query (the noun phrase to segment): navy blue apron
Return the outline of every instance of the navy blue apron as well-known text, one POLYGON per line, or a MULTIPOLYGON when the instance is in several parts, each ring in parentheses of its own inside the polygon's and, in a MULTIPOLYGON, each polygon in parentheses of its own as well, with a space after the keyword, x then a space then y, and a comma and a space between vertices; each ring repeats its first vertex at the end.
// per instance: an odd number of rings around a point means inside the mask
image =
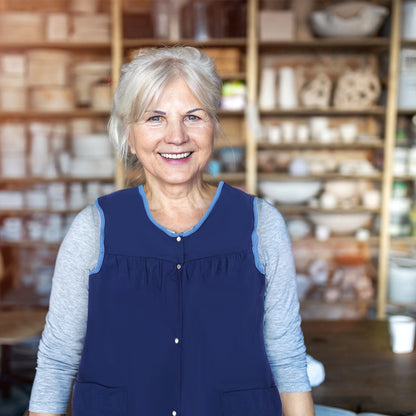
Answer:
POLYGON ((255 229, 256 221, 255 198, 225 184, 221 183, 207 213, 195 227, 184 233, 174 234, 157 224, 151 216, 142 187, 124 190, 99 198, 97 204, 101 217, 101 250, 97 268, 90 273, 88 322, 86 337, 73 397, 73 416, 282 416, 280 397, 265 352, 263 329, 265 278, 258 260, 255 229))

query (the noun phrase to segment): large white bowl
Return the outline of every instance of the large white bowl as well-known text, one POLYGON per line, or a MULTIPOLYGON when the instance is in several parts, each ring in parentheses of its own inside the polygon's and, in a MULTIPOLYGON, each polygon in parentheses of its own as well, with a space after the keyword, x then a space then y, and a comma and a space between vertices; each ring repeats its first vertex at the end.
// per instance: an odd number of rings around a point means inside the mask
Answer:
MULTIPOLYGON (((322 37, 338 37, 342 38, 353 37, 367 37, 376 34, 388 14, 387 7, 368 4, 361 8, 358 13, 348 17, 344 17, 341 13, 337 14, 334 8, 329 8, 325 10, 312 12, 310 16, 311 24, 313 30, 316 35, 322 37)), ((359 4, 364 2, 350 2, 359 4)), ((348 3, 342 7, 348 7, 348 3)), ((340 12, 342 12, 341 6, 339 6, 340 12)))
POLYGON ((320 181, 268 181, 259 181, 259 189, 264 198, 272 203, 289 204, 300 204, 306 202, 317 194, 320 190, 322 185, 320 181))
POLYGON ((364 227, 370 221, 371 217, 371 213, 340 213, 342 214, 334 213, 310 213, 309 216, 310 220, 316 225, 326 226, 332 233, 337 234, 350 234, 355 232, 362 227, 364 227))

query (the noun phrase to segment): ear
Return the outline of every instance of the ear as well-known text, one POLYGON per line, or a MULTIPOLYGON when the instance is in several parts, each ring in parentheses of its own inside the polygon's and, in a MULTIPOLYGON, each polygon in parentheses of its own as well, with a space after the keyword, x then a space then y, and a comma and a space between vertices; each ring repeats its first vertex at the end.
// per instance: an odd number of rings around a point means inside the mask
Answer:
POLYGON ((129 131, 129 133, 127 141, 130 151, 132 154, 136 154, 135 146, 134 141, 134 134, 132 126, 130 126, 129 131))

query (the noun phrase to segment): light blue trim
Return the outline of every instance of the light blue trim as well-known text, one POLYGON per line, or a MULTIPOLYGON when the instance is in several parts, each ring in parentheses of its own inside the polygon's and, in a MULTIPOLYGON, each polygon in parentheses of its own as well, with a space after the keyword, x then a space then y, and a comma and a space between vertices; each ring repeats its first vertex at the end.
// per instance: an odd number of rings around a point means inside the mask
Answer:
POLYGON ((99 272, 101 268, 103 262, 104 254, 104 237, 105 219, 103 211, 100 205, 99 204, 98 200, 95 200, 95 205, 100 215, 100 246, 99 255, 96 267, 92 270, 90 271, 90 275, 99 272))
POLYGON ((256 196, 253 200, 254 225, 253 231, 252 234, 252 248, 255 261, 255 264, 260 273, 265 274, 265 272, 262 264, 261 264, 258 247, 259 245, 259 240, 257 232, 258 222, 258 199, 256 196))
POLYGON ((224 182, 222 180, 218 185, 216 192, 213 199, 210 204, 207 211, 197 224, 186 232, 178 233, 173 232, 167 229, 155 221, 150 211, 147 198, 144 189, 143 185, 139 186, 138 189, 140 195, 143 201, 146 213, 150 221, 158 228, 164 232, 171 237, 175 237, 179 236, 186 237, 194 233, 201 227, 208 217, 212 211, 214 207, 220 196, 223 186, 224 182))

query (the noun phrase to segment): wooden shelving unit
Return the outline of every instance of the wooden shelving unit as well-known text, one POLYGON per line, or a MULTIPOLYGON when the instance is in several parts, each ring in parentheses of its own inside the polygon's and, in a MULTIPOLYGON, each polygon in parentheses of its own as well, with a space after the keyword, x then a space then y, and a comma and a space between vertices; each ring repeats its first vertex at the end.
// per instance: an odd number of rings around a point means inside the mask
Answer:
MULTIPOLYGON (((8 293, 23 290, 25 301, 37 303, 38 298, 35 293, 37 267, 52 267, 59 245, 57 235, 47 234, 48 220, 60 218, 62 231, 80 209, 72 209, 70 204, 63 206, 52 203, 50 199, 54 196, 53 190, 55 186, 62 186, 69 196, 71 185, 82 186, 86 198, 86 190, 90 183, 111 186, 114 182, 114 175, 89 175, 76 177, 68 172, 57 170, 38 177, 35 171, 27 169, 26 175, 0 176, 0 187, 2 191, 14 191, 23 193, 24 204, 22 209, 4 209, 10 204, 6 203, 0 211, 2 230, 6 220, 14 221, 17 225, 22 227, 21 238, 17 241, 4 233, 0 237, 1 259, 5 259, 4 276, 0 276, 0 304, 7 299, 8 293), (45 209, 35 209, 36 203, 28 203, 28 193, 33 191, 43 193, 41 206, 45 209), (42 228, 42 236, 29 233, 29 222, 42 228), (23 281, 30 273, 33 287, 28 287, 23 281), (29 291, 34 293, 33 299, 25 298, 29 291)), ((43 10, 38 2, 28 0, 25 4, 8 1, 2 2, 0 13, 10 11, 29 11, 40 16, 45 24, 42 28, 42 36, 37 36, 35 42, 28 39, 9 41, 0 38, 0 55, 15 55, 23 58, 26 71, 22 76, 26 82, 21 86, 25 92, 27 100, 26 109, 17 111, 4 109, 0 109, 0 124, 24 125, 26 148, 26 168, 31 165, 29 157, 33 142, 29 127, 33 122, 45 126, 66 125, 66 131, 63 140, 66 152, 70 152, 72 137, 69 126, 74 119, 90 119, 93 125, 105 123, 109 115, 109 110, 100 110, 93 107, 79 106, 66 110, 50 111, 37 110, 32 107, 28 98, 32 88, 58 86, 45 81, 32 84, 28 81, 29 77, 28 73, 29 53, 34 50, 41 51, 46 54, 58 51, 68 56, 68 65, 65 71, 66 81, 58 83, 60 87, 75 88, 71 72, 75 64, 106 60, 110 62, 114 43, 111 39, 105 40, 76 40, 69 38, 64 41, 55 41, 48 39, 46 27, 47 15, 55 13, 65 14, 69 22, 75 15, 70 9, 69 2, 49 2, 49 10, 43 10)), ((99 13, 109 13, 108 5, 99 2, 99 13)), ((51 141, 53 136, 47 135, 48 149, 52 151, 51 141)), ((71 29, 69 24, 68 37, 71 29)), ((17 39, 15 35, 10 38, 17 39)))
MULTIPOLYGON (((258 21, 260 0, 247 0, 247 37, 212 39, 203 42, 188 38, 178 40, 146 38, 131 39, 123 37, 123 0, 112 0, 110 9, 112 29, 111 42, 103 42, 0 42, 0 51, 19 51, 32 48, 57 49, 87 53, 92 52, 111 56, 113 88, 115 88, 120 75, 120 68, 131 50, 143 47, 157 47, 163 45, 188 45, 203 48, 238 48, 243 52, 245 64, 238 72, 223 74, 223 80, 240 80, 246 83, 246 97, 247 105, 245 111, 220 111, 220 119, 237 119, 242 125, 245 138, 240 145, 245 147, 245 172, 225 173, 218 176, 206 176, 207 180, 214 183, 220 180, 244 186, 249 193, 258 194, 258 180, 353 180, 362 179, 374 181, 382 190, 382 201, 380 209, 367 209, 359 205, 351 209, 321 210, 302 205, 279 206, 282 214, 306 215, 311 212, 350 213, 368 213, 380 216, 379 234, 370 237, 370 244, 377 249, 377 291, 376 308, 378 318, 384 317, 387 305, 388 261, 392 241, 389 234, 391 189, 394 179, 414 181, 416 178, 408 176, 398 178, 393 175, 393 156, 398 115, 408 116, 416 113, 416 109, 399 109, 397 103, 400 47, 416 47, 416 41, 400 40, 400 30, 401 0, 382 2, 391 8, 390 24, 391 34, 389 38, 380 37, 339 39, 320 39, 285 41, 262 41, 259 37, 258 21), (389 65, 388 74, 380 80, 387 89, 387 104, 364 109, 313 109, 299 108, 288 110, 277 109, 258 111, 257 104, 259 100, 259 75, 262 55, 307 54, 338 54, 344 51, 360 54, 388 54, 389 65), (262 119, 308 118, 315 116, 324 116, 330 118, 361 118, 371 124, 379 123, 383 125, 382 134, 369 141, 358 141, 353 144, 339 143, 271 143, 259 138, 255 126, 247 122, 251 117, 262 119), (383 170, 367 176, 343 175, 334 172, 323 175, 310 175, 306 177, 294 177, 284 173, 260 173, 258 167, 258 152, 263 150, 280 151, 347 151, 352 149, 356 151, 383 152, 383 170)), ((14 111, 0 111, 0 123, 16 120, 69 120, 73 118, 107 118, 110 112, 79 108, 70 111, 47 112, 30 110, 22 112, 14 111)), ((112 178, 33 178, 19 179, 0 178, 0 184, 22 185, 45 184, 57 181, 69 183, 73 181, 82 182, 95 180, 109 182, 112 178)), ((125 172, 122 164, 116 160, 115 186, 121 189, 125 184, 125 172)), ((403 244, 414 244, 414 238, 402 239, 403 244)), ((32 243, 22 241, 21 245, 26 246, 32 243)), ((12 243, 12 247, 18 247, 20 243, 12 243)))
MULTIPOLYGON (((249 18, 250 24, 255 26, 250 29, 251 36, 248 40, 249 49, 254 49, 251 53, 253 61, 258 64, 261 54, 280 55, 298 53, 337 53, 344 51, 364 54, 370 52, 374 54, 389 53, 389 69, 387 78, 380 81, 388 87, 387 105, 363 109, 342 110, 331 108, 317 110, 304 108, 289 110, 277 109, 259 112, 259 117, 299 118, 317 115, 331 117, 364 117, 375 118, 384 124, 384 134, 380 139, 370 143, 356 143, 352 145, 336 143, 330 144, 310 143, 283 143, 273 144, 251 138, 249 155, 254 159, 246 164, 252 168, 247 170, 249 189, 255 193, 257 180, 281 180, 290 181, 314 179, 327 180, 355 180, 353 175, 346 176, 334 173, 304 177, 294 177, 286 174, 258 173, 255 158, 258 150, 294 150, 298 151, 311 150, 375 150, 383 152, 384 163, 382 172, 359 178, 374 181, 382 187, 382 205, 380 209, 366 210, 359 206, 345 211, 338 209, 334 213, 369 212, 380 216, 380 236, 371 237, 371 244, 376 246, 378 254, 377 273, 377 290, 376 303, 377 317, 381 318, 385 315, 387 300, 388 263, 390 244, 389 230, 391 189, 394 178, 392 174, 392 160, 395 141, 396 122, 397 114, 413 114, 412 110, 397 110, 398 70, 400 43, 400 25, 401 1, 385 2, 391 9, 391 38, 316 39, 304 41, 260 41, 258 37, 257 19, 259 8, 259 1, 251 0, 250 5, 251 14, 249 18)), ((258 66, 248 72, 248 82, 251 86, 251 101, 256 102, 258 98, 258 66)), ((284 215, 303 215, 312 212, 312 208, 305 206, 288 206, 280 205, 279 208, 284 215)), ((403 45, 416 47, 416 42, 405 41, 403 45)))

